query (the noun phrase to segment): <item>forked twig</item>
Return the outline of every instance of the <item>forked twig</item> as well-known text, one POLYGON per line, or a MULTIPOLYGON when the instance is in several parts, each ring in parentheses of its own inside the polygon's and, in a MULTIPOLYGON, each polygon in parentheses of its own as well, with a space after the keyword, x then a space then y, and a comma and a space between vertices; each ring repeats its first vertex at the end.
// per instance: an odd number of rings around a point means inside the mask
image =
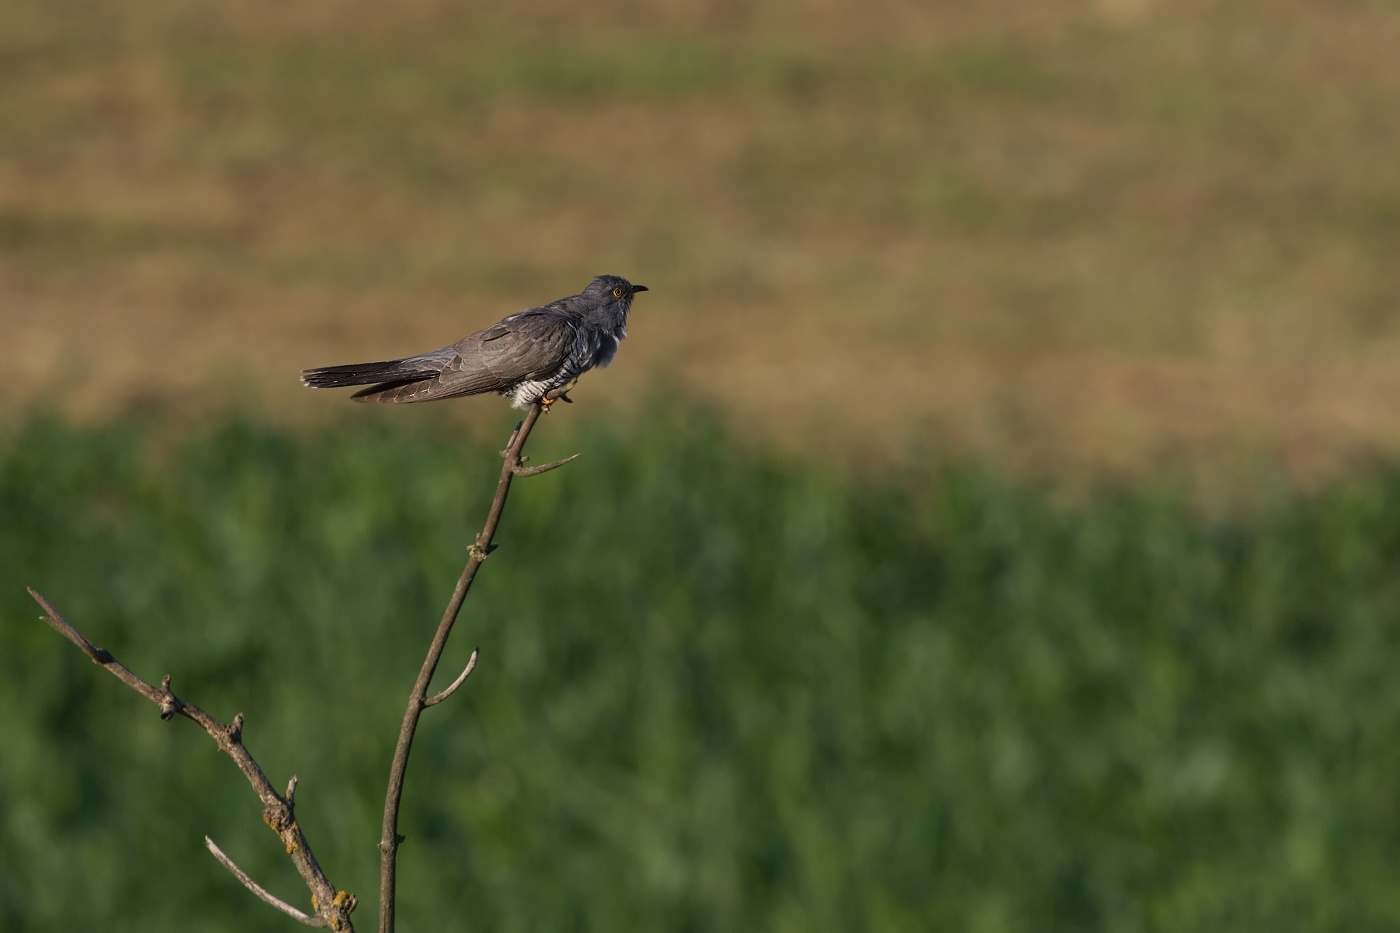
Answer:
MULTIPOLYGON (((244 774, 264 805, 263 819, 278 835, 311 892, 318 925, 341 931, 354 931, 349 915, 356 905, 355 896, 335 889, 320 867, 294 815, 295 777, 289 784, 286 797, 277 792, 242 741, 244 716, 239 712, 230 723, 225 724, 200 708, 178 697, 171 689, 171 675, 164 676, 159 687, 151 684, 122 664, 106 649, 96 646, 75 628, 36 590, 29 588, 29 592, 44 611, 46 622, 85 653, 89 658, 156 705, 163 721, 179 715, 196 722, 213 738, 220 750, 229 755, 244 774)), ((233 865, 231 870, 264 900, 272 897, 233 865)), ((225 858, 221 859, 228 868, 232 863, 225 858)), ((208 843, 218 858, 217 848, 208 843)))

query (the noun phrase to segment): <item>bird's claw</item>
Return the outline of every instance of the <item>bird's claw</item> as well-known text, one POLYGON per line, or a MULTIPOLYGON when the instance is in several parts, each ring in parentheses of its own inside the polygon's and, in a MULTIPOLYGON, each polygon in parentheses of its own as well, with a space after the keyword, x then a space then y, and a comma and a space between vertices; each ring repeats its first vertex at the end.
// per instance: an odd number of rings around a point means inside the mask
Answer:
POLYGON ((567 390, 547 394, 538 401, 544 414, 548 414, 552 405, 557 401, 561 401, 572 404, 573 400, 567 395, 567 390))

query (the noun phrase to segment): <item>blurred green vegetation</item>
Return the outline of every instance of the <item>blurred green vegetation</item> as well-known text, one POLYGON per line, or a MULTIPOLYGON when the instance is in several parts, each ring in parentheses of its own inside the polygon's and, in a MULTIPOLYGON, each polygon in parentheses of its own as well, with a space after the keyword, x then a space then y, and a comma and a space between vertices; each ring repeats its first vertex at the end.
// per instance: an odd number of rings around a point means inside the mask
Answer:
MULTIPOLYGON (((604 423, 573 415, 546 421, 531 445, 538 460, 581 450, 575 465, 516 486, 494 554, 467 606, 440 683, 480 644, 483 663, 462 693, 426 716, 409 774, 401 865, 403 928, 518 930, 1390 930, 1400 923, 1400 682, 1393 676, 1400 620, 1400 470, 1379 467, 1304 494, 1280 485, 1247 510, 1208 510, 1165 480, 1102 490, 1071 500, 980 466, 906 467, 859 479, 752 449, 700 410, 604 423)), ((154 709, 43 626, 22 585, 36 585, 84 632, 150 680, 172 672, 177 691, 223 718, 246 712, 245 740, 276 784, 300 775, 300 817, 333 881, 361 895, 361 923, 372 926, 383 781, 408 687, 492 489, 501 437, 471 437, 435 413, 355 412, 357 419, 295 430, 231 413, 173 429, 160 416, 133 414, 90 427, 36 414, 0 431, 0 729, 0 927, 6 930, 279 929, 279 921, 203 853, 206 832, 271 889, 304 905, 305 894, 240 773, 188 722, 160 723, 154 709)))

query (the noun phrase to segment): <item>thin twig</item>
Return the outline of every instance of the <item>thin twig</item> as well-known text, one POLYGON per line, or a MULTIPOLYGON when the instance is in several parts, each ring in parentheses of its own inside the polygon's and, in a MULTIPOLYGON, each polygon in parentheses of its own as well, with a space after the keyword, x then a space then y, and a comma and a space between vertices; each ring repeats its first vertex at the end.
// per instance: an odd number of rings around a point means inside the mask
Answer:
POLYGON ((463 684, 473 671, 477 662, 479 649, 474 648, 463 671, 458 676, 448 687, 424 701, 424 707, 430 707, 442 702, 450 697, 463 684))
POLYGON ((250 891, 269 905, 308 926, 320 928, 324 928, 329 925, 324 917, 308 915, 272 894, 258 884, 213 842, 210 837, 205 836, 205 844, 214 857, 250 891))
POLYGON ((44 611, 46 623, 82 650, 89 658, 156 705, 164 721, 178 714, 197 723, 213 738, 220 750, 229 755, 248 780, 264 805, 263 820, 277 833, 311 893, 318 914, 326 925, 337 931, 353 931, 350 915, 356 904, 355 896, 335 889, 320 867, 295 817, 291 799, 295 789, 295 779, 289 784, 287 797, 279 795, 242 741, 244 716, 239 712, 230 723, 225 724, 200 708, 183 700, 171 691, 171 675, 164 676, 159 687, 149 683, 121 663, 106 649, 96 646, 78 631, 36 590, 29 588, 29 592, 44 611))
MULTIPOLYGON (((502 455, 504 461, 495 494, 482 530, 468 549, 469 557, 443 615, 409 697, 389 776, 382 828, 379 933, 393 933, 395 916, 396 866, 397 851, 404 838, 398 834, 398 819, 406 767, 420 716, 429 703, 427 691, 458 614, 480 566, 494 548, 493 539, 500 521, 512 480, 516 476, 536 475, 561 466, 571 458, 541 467, 524 468, 521 454, 530 433, 545 408, 537 402, 514 431, 502 455)), ((442 693, 449 695, 455 684, 442 693)))

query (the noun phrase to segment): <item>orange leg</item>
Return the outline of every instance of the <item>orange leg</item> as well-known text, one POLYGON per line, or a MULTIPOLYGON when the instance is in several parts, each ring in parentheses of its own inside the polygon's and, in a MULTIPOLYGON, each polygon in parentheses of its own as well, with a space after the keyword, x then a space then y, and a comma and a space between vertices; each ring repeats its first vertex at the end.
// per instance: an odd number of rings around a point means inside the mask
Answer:
POLYGON ((566 394, 578 383, 577 378, 566 385, 557 389, 552 390, 540 399, 540 404, 544 413, 548 414, 551 405, 560 400, 571 404, 573 400, 566 394))

